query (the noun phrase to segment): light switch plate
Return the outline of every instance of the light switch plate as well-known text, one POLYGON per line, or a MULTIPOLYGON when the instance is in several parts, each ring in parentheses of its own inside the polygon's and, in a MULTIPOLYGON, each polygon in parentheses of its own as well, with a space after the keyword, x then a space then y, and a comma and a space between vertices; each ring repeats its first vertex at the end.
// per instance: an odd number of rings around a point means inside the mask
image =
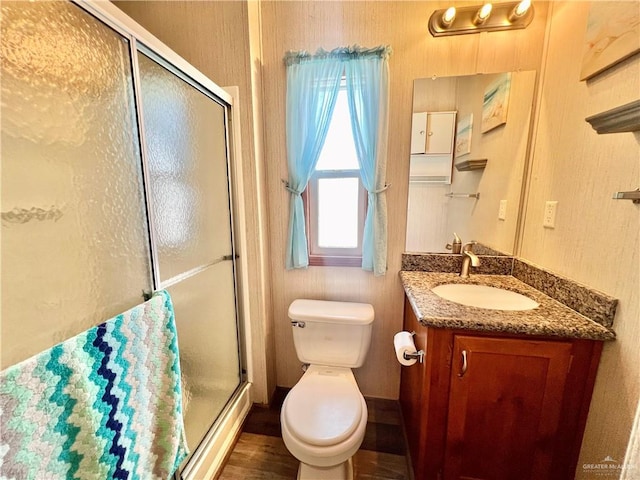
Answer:
POLYGON ((498 219, 501 220, 505 220, 506 218, 507 204, 507 200, 500 200, 499 206, 498 219))
POLYGON ((543 223, 544 228, 555 228, 556 212, 558 201, 547 201, 545 204, 543 223))

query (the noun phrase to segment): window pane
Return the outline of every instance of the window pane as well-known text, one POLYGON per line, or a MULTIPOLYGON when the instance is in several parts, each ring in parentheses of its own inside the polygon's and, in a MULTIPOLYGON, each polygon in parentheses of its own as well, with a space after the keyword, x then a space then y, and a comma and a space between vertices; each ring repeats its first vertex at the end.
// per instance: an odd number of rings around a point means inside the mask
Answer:
POLYGON ((151 202, 153 207, 152 219, 156 230, 159 250, 159 268, 162 282, 195 268, 203 266, 232 253, 226 155, 225 111, 223 107, 153 60, 140 53, 141 88, 149 163, 151 202))
POLYGON ((183 396, 183 412, 187 443, 193 452, 240 382, 241 374, 238 359, 238 336, 235 320, 235 296, 233 280, 233 264, 229 260, 209 267, 203 271, 168 288, 173 300, 179 341, 183 396))
POLYGON ((347 97, 347 93, 345 89, 340 89, 336 102, 335 108, 325 143, 321 152, 316 168, 316 170, 346 170, 359 169, 359 166, 352 133, 347 97))
POLYGON ((358 244, 358 204, 359 182, 358 178, 319 178, 318 183, 318 246, 324 248, 356 248, 358 244))

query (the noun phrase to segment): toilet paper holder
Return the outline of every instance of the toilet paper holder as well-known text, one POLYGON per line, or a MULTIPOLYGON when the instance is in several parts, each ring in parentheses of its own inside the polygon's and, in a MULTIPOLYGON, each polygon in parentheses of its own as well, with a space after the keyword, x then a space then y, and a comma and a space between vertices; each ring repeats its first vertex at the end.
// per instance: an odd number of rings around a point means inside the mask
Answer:
POLYGON ((405 352, 404 351, 403 356, 405 360, 418 359, 419 363, 423 363, 423 360, 425 352, 423 350, 419 350, 414 353, 409 353, 405 352))
MULTIPOLYGON (((405 360, 418 359, 419 363, 423 363, 423 359, 425 354, 424 350, 418 350, 417 352, 411 353, 403 352, 403 356, 405 360)), ((409 333, 413 336, 417 335, 415 331, 413 331, 409 333)))

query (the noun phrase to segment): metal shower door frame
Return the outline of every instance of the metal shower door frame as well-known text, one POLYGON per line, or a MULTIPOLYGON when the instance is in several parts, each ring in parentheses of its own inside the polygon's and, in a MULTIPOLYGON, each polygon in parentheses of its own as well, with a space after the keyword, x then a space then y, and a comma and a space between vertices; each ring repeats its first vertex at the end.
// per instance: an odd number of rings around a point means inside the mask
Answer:
MULTIPOLYGON (((231 403, 247 384, 247 372, 243 353, 244 331, 238 295, 239 290, 237 258, 239 258, 235 228, 233 191, 234 193, 231 163, 232 156, 230 131, 232 118, 231 114, 233 102, 232 96, 134 22, 127 18, 115 18, 98 2, 87 0, 68 0, 83 10, 114 30, 128 40, 134 98, 142 172, 142 177, 149 244, 151 282, 155 291, 166 288, 190 277, 219 262, 228 260, 232 261, 234 295, 235 323, 238 341, 238 364, 240 375, 240 382, 217 417, 213 419, 209 429, 190 457, 185 469, 189 471, 189 464, 198 462, 199 458, 203 453, 200 447, 207 444, 215 433, 217 421, 225 416, 231 403), (150 177, 148 163, 148 149, 145 136, 140 74, 138 62, 138 52, 145 55, 224 108, 226 168, 230 218, 231 254, 230 254, 161 282, 160 275, 157 242, 157 235, 152 220, 153 207, 151 201, 149 190, 150 177)), ((154 292, 144 292, 150 296, 154 292)))

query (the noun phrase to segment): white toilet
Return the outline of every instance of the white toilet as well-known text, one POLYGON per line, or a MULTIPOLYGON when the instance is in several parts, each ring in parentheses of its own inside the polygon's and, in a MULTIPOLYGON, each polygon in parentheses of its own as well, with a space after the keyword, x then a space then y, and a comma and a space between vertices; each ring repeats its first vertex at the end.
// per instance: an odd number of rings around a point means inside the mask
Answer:
POLYGON ((374 314, 373 307, 368 304, 298 299, 290 305, 288 315, 291 320, 294 342, 298 358, 304 363, 309 365, 301 379, 290 391, 284 401, 281 412, 281 423, 283 440, 289 451, 301 462, 298 472, 298 480, 353 480, 352 457, 358 450, 363 440, 367 421, 367 406, 350 369, 362 366, 369 348, 374 314))

